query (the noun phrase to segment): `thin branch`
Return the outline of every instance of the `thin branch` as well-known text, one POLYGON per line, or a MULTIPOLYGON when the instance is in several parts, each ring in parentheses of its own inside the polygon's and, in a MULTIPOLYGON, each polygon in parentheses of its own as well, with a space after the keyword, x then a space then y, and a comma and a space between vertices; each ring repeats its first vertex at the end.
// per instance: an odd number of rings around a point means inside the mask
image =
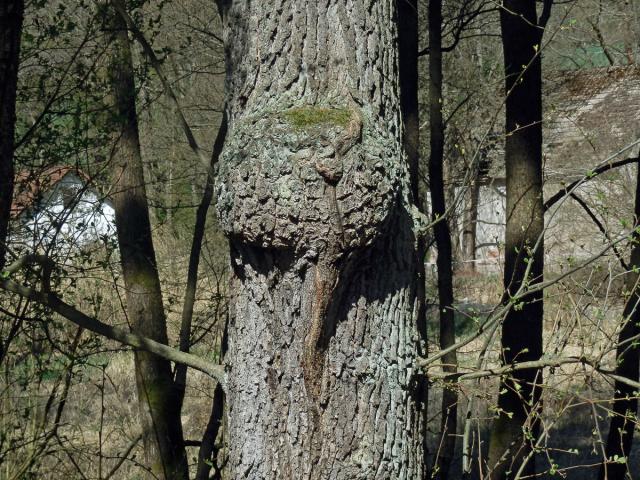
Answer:
POLYGON ((35 290, 7 278, 0 281, 0 288, 29 299, 49 308, 73 323, 92 332, 134 348, 152 353, 173 362, 183 364, 209 375, 225 386, 224 366, 212 364, 202 358, 195 355, 183 352, 135 333, 111 326, 96 319, 90 317, 63 301, 53 293, 47 293, 35 290))
MULTIPOLYGON (((592 178, 612 169, 633 163, 637 163, 640 161, 640 157, 633 157, 614 162, 603 164, 597 167, 580 179, 575 181, 561 189, 544 203, 544 211, 548 211, 551 207, 565 196, 571 193, 579 186, 592 178)), ((640 143, 640 139, 626 147, 625 150, 630 148, 640 143)), ((620 153, 619 152, 614 155, 614 157, 620 153)))
POLYGON ((574 356, 566 357, 543 358, 539 360, 513 363, 502 367, 480 370, 468 373, 449 373, 445 372, 428 376, 431 379, 445 379, 449 380, 454 379, 459 382, 465 380, 477 379, 485 377, 506 375, 516 371, 532 369, 548 368, 571 364, 579 364, 586 365, 601 374, 640 390, 640 382, 635 381, 628 378, 617 375, 611 371, 601 368, 599 363, 584 356, 579 357, 574 356))
POLYGON ((102 480, 108 480, 113 477, 118 470, 128 458, 128 457, 131 452, 136 446, 142 438, 142 433, 132 440, 124 452, 113 467, 102 480))
MULTIPOLYGON (((420 358, 416 360, 415 365, 418 368, 426 368, 431 364, 438 360, 451 351, 459 349, 465 346, 486 332, 491 330, 494 324, 504 319, 509 310, 518 302, 522 302, 532 294, 538 291, 542 291, 554 284, 559 282, 586 267, 604 255, 609 249, 627 239, 628 235, 621 235, 620 237, 604 247, 589 258, 585 260, 582 264, 567 270, 553 279, 533 284, 522 283, 520 287, 510 298, 509 304, 500 303, 495 306, 484 321, 479 325, 477 331, 464 338, 447 348, 439 351, 426 358, 420 358)), ((529 275, 529 271, 533 262, 529 262, 524 276, 526 279, 529 275)))
POLYGON ((190 28, 202 34, 213 38, 222 45, 224 44, 224 40, 219 36, 217 35, 212 31, 203 28, 197 27, 193 25, 187 24, 184 22, 180 22, 179 25, 182 25, 188 28, 190 28))
POLYGON ((180 124, 188 141, 190 147, 198 157, 202 164, 209 168, 209 157, 199 146, 191 129, 186 120, 185 116, 174 91, 171 86, 165 73, 161 62, 156 55, 152 47, 126 10, 122 0, 114 0, 113 5, 117 12, 122 18, 135 39, 141 46, 144 52, 158 76, 161 82, 166 95, 173 104, 178 116, 180 124))
MULTIPOLYGON (((606 229, 586 203, 585 201, 580 198, 577 194, 571 192, 570 196, 581 206, 596 225, 607 240, 607 241, 611 242, 611 240, 606 229)), ((615 244, 613 247, 613 251, 615 255, 619 261, 624 270, 628 271, 629 268, 621 254, 615 244)))

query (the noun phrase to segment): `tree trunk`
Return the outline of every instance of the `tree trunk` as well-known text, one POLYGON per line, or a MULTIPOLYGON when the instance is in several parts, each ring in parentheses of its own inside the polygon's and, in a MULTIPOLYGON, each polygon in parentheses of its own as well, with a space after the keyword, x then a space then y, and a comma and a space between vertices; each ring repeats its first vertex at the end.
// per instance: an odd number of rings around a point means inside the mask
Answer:
MULTIPOLYGON (((616 381, 614 387, 613 415, 611 419, 606 448, 606 460, 613 460, 615 456, 626 459, 624 463, 614 462, 602 465, 599 476, 600 480, 611 479, 621 479, 630 474, 628 461, 633 441, 634 431, 637 424, 638 397, 637 390, 624 383, 616 381)), ((634 229, 631 259, 625 282, 626 291, 630 294, 623 312, 624 324, 619 334, 618 345, 616 351, 616 375, 636 381, 640 380, 640 351, 632 339, 640 334, 640 276, 638 272, 640 265, 640 234, 634 229)), ((640 222, 640 168, 638 168, 636 186, 634 215, 636 229, 640 222)))
MULTIPOLYGON (((114 172, 114 187, 112 197, 115 211, 117 232, 125 287, 128 318, 133 331, 163 344, 168 344, 165 317, 152 237, 139 139, 135 99, 134 71, 126 25, 110 4, 106 4, 107 29, 111 34, 111 47, 108 70, 115 104, 112 127, 117 139, 113 152, 114 172)), ((136 382, 143 430, 143 437, 146 461, 156 478, 164 480, 187 479, 187 463, 177 398, 169 362, 148 352, 135 351, 136 382)))
MULTIPOLYGON (((179 347, 181 351, 189 352, 191 345, 192 322, 195 303, 200 258, 209 208, 213 199, 214 181, 214 171, 223 147, 227 131, 227 116, 223 115, 215 141, 203 195, 197 210, 187 272, 187 278, 181 320, 179 347)), ((178 410, 181 411, 186 388, 187 366, 182 364, 176 364, 175 381, 177 392, 178 410)))
POLYGON ((420 194, 420 174, 419 170, 420 148, 419 108, 418 93, 419 86, 418 65, 419 38, 418 21, 418 0, 397 0, 398 18, 399 77, 400 85, 400 98, 402 119, 404 126, 403 144, 409 166, 411 189, 415 203, 422 209, 420 194))
MULTIPOLYGON (((506 303, 523 284, 541 282, 543 273, 543 245, 542 238, 544 226, 542 182, 542 147, 541 62, 538 54, 543 29, 538 26, 536 3, 528 0, 505 0, 500 13, 505 70, 506 108, 506 136, 505 155, 507 196, 504 285, 506 303)), ((498 401, 499 414, 493 426, 491 435, 488 467, 494 469, 490 478, 512 478, 530 452, 538 434, 542 375, 541 368, 520 371, 501 380, 498 401)), ((509 365, 515 361, 530 361, 539 359, 542 353, 543 306, 542 292, 538 291, 529 295, 517 305, 513 305, 506 317, 502 329, 502 362, 509 365)), ((534 457, 527 462, 523 475, 531 475, 535 470, 534 457)))
POLYGON ((477 174, 472 177, 471 184, 467 193, 467 203, 464 214, 463 223, 463 246, 462 244, 463 255, 462 270, 466 272, 476 272, 476 254, 477 232, 478 211, 480 188, 480 182, 479 175, 477 174))
POLYGON ((224 6, 227 59, 227 107, 229 130, 217 180, 218 210, 221 224, 230 239, 232 267, 237 280, 229 331, 227 394, 230 478, 353 479, 422 478, 423 407, 415 398, 414 360, 417 354, 417 253, 408 170, 402 149, 403 127, 400 114, 395 0, 359 2, 300 0, 282 0, 274 3, 237 0, 224 6))
MULTIPOLYGON (((430 142, 429 175, 433 221, 438 220, 434 227, 434 234, 437 252, 438 293, 440 334, 439 339, 440 349, 446 349, 455 343, 455 324, 453 306, 453 261, 451 235, 448 220, 445 216, 446 212, 444 181, 444 152, 445 128, 442 112, 443 100, 442 77, 442 0, 430 0, 428 13, 429 25, 429 70, 430 142)), ((451 386, 444 386, 441 407, 441 436, 434 470, 437 477, 443 480, 449 478, 449 471, 454 452, 457 426, 457 391, 451 386)), ((457 368, 457 353, 453 351, 443 356, 442 360, 444 372, 455 372, 457 368)))
MULTIPOLYGON (((419 41, 419 6, 417 0, 396 0, 398 12, 398 36, 400 92, 401 114, 404 127, 403 146, 409 169, 411 190, 414 201, 420 211, 424 212, 425 204, 420 186, 420 137, 418 92, 419 88, 418 63, 419 41)), ((428 341, 426 311, 426 275, 424 263, 424 254, 426 250, 426 243, 424 239, 418 239, 417 290, 418 313, 417 318, 417 327, 419 334, 421 348, 419 352, 422 357, 426 357, 428 341)), ((416 397, 426 411, 428 404, 428 378, 424 374, 416 379, 416 397)), ((425 434, 422 447, 423 457, 426 466, 428 458, 428 439, 425 434)), ((423 418, 425 432, 427 427, 426 423, 428 419, 426 414, 423 418)))
POLYGON ((22 0, 6 0, 0 6, 0 270, 4 267, 6 252, 6 245, 13 193, 14 171, 14 139, 16 114, 15 110, 16 102, 17 75, 18 71, 20 47, 20 39, 22 27, 24 5, 22 0))

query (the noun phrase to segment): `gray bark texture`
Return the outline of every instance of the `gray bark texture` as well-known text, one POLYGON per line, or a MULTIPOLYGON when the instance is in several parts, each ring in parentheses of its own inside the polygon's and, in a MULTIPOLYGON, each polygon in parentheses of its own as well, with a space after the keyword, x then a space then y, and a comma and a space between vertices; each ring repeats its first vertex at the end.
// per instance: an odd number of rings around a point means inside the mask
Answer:
POLYGON ((217 179, 218 212, 221 225, 230 238, 234 296, 227 357, 229 477, 257 479, 418 479, 424 475, 422 448, 424 409, 414 396, 418 376, 413 366, 418 350, 417 322, 418 260, 408 171, 402 146, 395 0, 346 1, 286 0, 263 2, 236 0, 223 5, 227 54, 227 108, 229 131, 217 179))

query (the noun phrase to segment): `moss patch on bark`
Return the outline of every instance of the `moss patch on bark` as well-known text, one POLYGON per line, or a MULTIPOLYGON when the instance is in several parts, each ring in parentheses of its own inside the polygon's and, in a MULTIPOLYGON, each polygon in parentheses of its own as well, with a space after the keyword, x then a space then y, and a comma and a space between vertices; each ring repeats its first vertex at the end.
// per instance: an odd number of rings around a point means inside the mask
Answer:
POLYGON ((284 118, 294 127, 300 129, 317 126, 339 126, 346 127, 350 121, 352 113, 348 108, 331 108, 311 106, 304 106, 290 109, 284 112, 284 118))

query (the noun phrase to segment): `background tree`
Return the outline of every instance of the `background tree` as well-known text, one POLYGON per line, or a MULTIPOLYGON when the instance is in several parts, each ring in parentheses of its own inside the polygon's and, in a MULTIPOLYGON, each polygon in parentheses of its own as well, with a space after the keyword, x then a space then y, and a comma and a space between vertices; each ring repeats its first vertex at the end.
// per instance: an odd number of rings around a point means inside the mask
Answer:
MULTIPOLYGON (((445 130, 443 115, 442 61, 442 0, 430 0, 428 13, 429 23, 429 107, 430 145, 428 170, 431 199, 431 213, 434 223, 434 235, 437 252, 439 336, 440 348, 444 350, 455 343, 455 325, 453 303, 453 261, 451 235, 448 222, 445 200, 444 165, 445 130)), ((454 452, 457 426, 457 393, 454 387, 445 387, 443 391, 441 411, 441 426, 442 438, 435 467, 437 478, 449 479, 449 469, 454 452)), ((457 356, 454 350, 445 355, 442 360, 445 365, 444 369, 448 372, 455 372, 457 368, 457 356)))
POLYGON ((0 269, 4 266, 6 251, 6 243, 13 191, 14 167, 13 169, 15 113, 17 79, 20 50, 20 38, 22 27, 24 5, 22 0, 4 2, 0 9, 0 151, 0 269))
MULTIPOLYGON (((542 37, 552 2, 548 0, 539 20, 535 2, 516 0, 506 0, 502 5, 500 12, 504 58, 506 102, 506 132, 505 155, 507 197, 504 280, 505 302, 510 303, 518 290, 542 281, 544 266, 544 221, 542 179, 542 65, 540 56, 542 37)), ((539 433, 539 422, 542 369, 531 369, 516 373, 501 380, 498 401, 498 416, 492 428, 488 465, 492 472, 492 478, 511 478, 524 460, 529 460, 523 474, 535 474, 535 460, 529 457, 539 433)), ((537 290, 526 297, 521 304, 511 305, 502 325, 502 361, 506 365, 519 361, 537 360, 541 357, 543 348, 543 291, 537 290)))
MULTIPOLYGON (((636 381, 640 381, 640 353, 635 342, 640 334, 640 290, 638 270, 640 266, 640 249, 638 229, 640 214, 640 167, 637 172, 634 217, 634 229, 632 239, 633 244, 629 266, 629 271, 625 279, 625 293, 628 297, 622 315, 622 327, 620 331, 616 348, 616 375, 636 381)), ((613 415, 610 422, 606 446, 606 456, 599 474, 599 479, 612 478, 622 478, 626 476, 631 476, 629 461, 634 438, 634 431, 637 424, 638 399, 636 390, 629 385, 619 380, 614 383, 613 415)))
MULTIPOLYGON (((139 137, 135 97, 134 71, 126 23, 111 4, 107 4, 104 12, 106 29, 111 33, 111 54, 108 70, 113 91, 114 104, 113 129, 117 139, 113 150, 114 188, 112 195, 115 210, 118 241, 126 292, 127 312, 132 330, 162 344, 168 344, 167 329, 150 223, 139 137)), ((169 362, 165 359, 144 351, 136 351, 134 355, 139 406, 141 413, 146 460, 155 476, 162 479, 188 479, 187 463, 180 414, 180 405, 169 362)))

